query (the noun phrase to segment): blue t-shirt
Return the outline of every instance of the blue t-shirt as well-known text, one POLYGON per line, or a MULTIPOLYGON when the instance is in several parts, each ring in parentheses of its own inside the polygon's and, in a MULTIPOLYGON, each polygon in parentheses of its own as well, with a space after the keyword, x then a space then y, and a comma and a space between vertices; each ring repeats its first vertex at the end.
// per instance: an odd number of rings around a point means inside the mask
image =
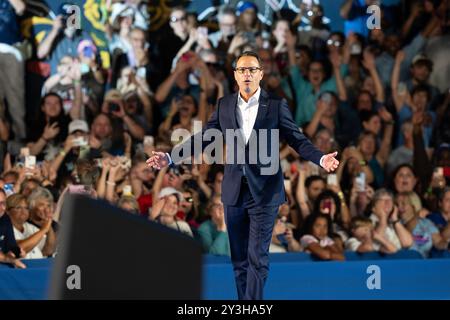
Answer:
POLYGON ((442 215, 442 213, 440 212, 433 212, 427 216, 427 220, 428 219, 434 223, 439 229, 442 229, 446 227, 448 223, 442 215))
POLYGON ((0 0, 0 43, 8 44, 11 45, 21 40, 17 19, 14 9, 11 5, 8 0, 0 0))
POLYGON ((439 232, 439 231, 432 221, 427 219, 419 218, 418 222, 412 232, 413 239, 414 241, 411 249, 418 251, 424 258, 428 257, 431 250, 433 246, 432 235, 439 232))

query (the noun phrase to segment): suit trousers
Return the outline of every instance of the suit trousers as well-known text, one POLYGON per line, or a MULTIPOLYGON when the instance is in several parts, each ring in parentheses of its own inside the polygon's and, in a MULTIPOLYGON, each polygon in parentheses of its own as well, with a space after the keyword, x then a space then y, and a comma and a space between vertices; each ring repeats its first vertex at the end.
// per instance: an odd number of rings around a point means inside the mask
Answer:
POLYGON ((269 270, 269 248, 271 241, 275 218, 278 212, 279 205, 260 206, 256 205, 249 189, 247 180, 243 177, 238 201, 235 206, 225 206, 225 216, 230 245, 231 257, 235 276, 238 298, 240 300, 259 300, 263 299, 263 288, 267 278, 269 270))
POLYGON ((15 135, 15 140, 23 139, 26 137, 25 114, 25 84, 24 71, 25 65, 23 61, 18 61, 14 55, 10 53, 4 53, 0 52, 0 100, 6 99, 8 103, 8 109, 12 122, 12 130, 15 135))

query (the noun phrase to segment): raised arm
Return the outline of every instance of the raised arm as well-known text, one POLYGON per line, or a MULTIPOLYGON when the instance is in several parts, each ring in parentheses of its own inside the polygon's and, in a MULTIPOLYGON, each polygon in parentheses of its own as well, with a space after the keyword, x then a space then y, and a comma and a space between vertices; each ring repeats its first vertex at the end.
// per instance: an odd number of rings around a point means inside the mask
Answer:
POLYGON ((345 2, 341 5, 339 13, 340 13, 340 15, 343 19, 347 19, 349 18, 349 14, 352 7, 353 1, 354 0, 345 0, 345 2))
POLYGON ((288 54, 289 64, 290 67, 295 66, 297 65, 296 61, 295 44, 296 46, 297 37, 290 32, 288 32, 286 36, 286 45, 288 54))
POLYGON ((26 3, 22 0, 8 0, 13 8, 17 16, 22 16, 25 11, 26 7, 26 3))
POLYGON ((391 87, 392 95, 397 112, 399 112, 405 102, 407 98, 407 89, 403 87, 401 92, 398 91, 398 87, 400 79, 400 73, 401 65, 403 61, 405 58, 405 54, 403 51, 399 51, 396 56, 394 65, 391 77, 391 87))
POLYGON ((407 248, 411 247, 414 241, 413 240, 412 234, 406 228, 399 220, 398 213, 398 208, 399 207, 395 206, 392 214, 390 219, 393 224, 394 229, 400 241, 402 248, 407 248))
POLYGON ((374 81, 376 96, 376 101, 384 104, 385 98, 384 88, 376 67, 375 59, 374 55, 370 51, 366 49, 363 54, 363 59, 362 63, 364 67, 368 70, 369 74, 373 80, 374 81))
POLYGON ((347 101, 347 93, 345 85, 342 77, 340 68, 342 63, 341 58, 341 57, 337 51, 334 51, 330 53, 329 58, 332 64, 333 68, 333 74, 336 82, 336 86, 338 91, 339 100, 342 101, 347 101))
POLYGON ((299 180, 297 185, 296 194, 296 199, 299 204, 301 210, 301 214, 303 218, 305 218, 311 214, 310 209, 307 202, 306 195, 305 182, 307 173, 305 169, 306 167, 307 166, 303 166, 299 168, 299 180))
POLYGON ((393 124, 394 124, 392 115, 389 113, 385 107, 384 107, 379 110, 379 114, 383 121, 385 126, 383 137, 379 151, 377 153, 376 158, 380 165, 384 167, 384 163, 385 164, 389 156, 391 149, 391 145, 394 127, 393 124))
POLYGON ((163 82, 157 89, 155 95, 155 99, 157 103, 163 103, 166 99, 170 92, 175 82, 180 74, 181 74, 191 66, 191 64, 180 59, 177 64, 175 69, 173 71, 163 82))
POLYGON ((308 137, 312 138, 317 131, 318 127, 319 127, 320 121, 324 113, 328 110, 329 106, 326 102, 321 99, 318 99, 316 105, 316 109, 314 113, 313 117, 305 129, 305 132, 308 137))
POLYGON ((403 24, 401 32, 402 33, 402 37, 405 38, 407 37, 416 18, 423 12, 423 4, 420 2, 414 2, 412 5, 410 14, 408 17, 407 21, 403 24))
POLYGON ((50 53, 52 49, 53 44, 57 37, 60 31, 63 27, 63 17, 59 14, 54 21, 53 24, 51 31, 49 32, 42 42, 39 43, 37 50, 37 55, 38 59, 43 59, 47 57, 50 53))
POLYGON ((49 231, 51 227, 51 219, 47 219, 49 220, 42 226, 40 230, 35 233, 27 238, 22 240, 17 240, 17 244, 27 253, 29 252, 38 245, 38 244, 42 239, 49 231))

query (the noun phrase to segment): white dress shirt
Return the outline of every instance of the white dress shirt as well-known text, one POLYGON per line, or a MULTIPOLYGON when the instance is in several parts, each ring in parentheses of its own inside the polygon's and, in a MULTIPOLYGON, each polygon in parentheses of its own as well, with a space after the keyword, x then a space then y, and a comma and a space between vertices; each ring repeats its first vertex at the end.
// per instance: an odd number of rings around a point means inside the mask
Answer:
POLYGON ((261 91, 261 88, 258 88, 254 95, 252 95, 246 103, 239 93, 238 100, 236 116, 238 125, 240 129, 242 129, 245 139, 245 143, 247 143, 251 135, 256 119, 259 106, 259 99, 261 91))

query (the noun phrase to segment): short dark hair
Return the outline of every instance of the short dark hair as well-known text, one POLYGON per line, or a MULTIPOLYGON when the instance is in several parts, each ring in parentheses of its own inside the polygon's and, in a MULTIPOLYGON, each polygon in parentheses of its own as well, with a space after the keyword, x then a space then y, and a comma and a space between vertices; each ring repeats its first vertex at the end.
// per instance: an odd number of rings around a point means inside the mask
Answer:
POLYGON ((362 122, 366 122, 370 121, 373 117, 378 116, 379 116, 377 112, 370 110, 372 111, 366 110, 361 110, 359 113, 359 117, 361 121, 362 122))
POLYGON ((425 92, 427 95, 427 100, 430 101, 431 99, 431 94, 430 87, 426 84, 419 84, 415 86, 414 86, 411 92, 411 96, 412 96, 419 92, 425 92))
POLYGON ((308 235, 306 234, 312 235, 313 226, 318 219, 325 219, 327 222, 327 236, 330 238, 333 232, 333 222, 331 218, 330 214, 315 213, 311 213, 306 219, 303 227, 301 231, 301 235, 308 235))
POLYGON ((309 188, 312 183, 316 181, 322 181, 325 185, 326 183, 326 182, 324 178, 318 175, 312 175, 308 177, 307 177, 304 184, 306 188, 309 188))
POLYGON ((45 103, 45 102, 48 97, 56 97, 58 100, 62 109, 63 105, 63 100, 61 96, 55 92, 50 92, 46 94, 41 98, 40 104, 41 108, 45 103))
POLYGON ((235 66, 237 66, 237 62, 238 62, 240 58, 245 57, 252 57, 256 58, 260 67, 262 67, 262 63, 260 58, 258 54, 256 52, 250 51, 244 51, 236 58, 235 62, 235 66))
POLYGON ((298 44, 300 45, 296 45, 296 53, 299 53, 301 51, 305 52, 312 61, 313 57, 313 53, 310 47, 306 45, 302 44, 298 44))

